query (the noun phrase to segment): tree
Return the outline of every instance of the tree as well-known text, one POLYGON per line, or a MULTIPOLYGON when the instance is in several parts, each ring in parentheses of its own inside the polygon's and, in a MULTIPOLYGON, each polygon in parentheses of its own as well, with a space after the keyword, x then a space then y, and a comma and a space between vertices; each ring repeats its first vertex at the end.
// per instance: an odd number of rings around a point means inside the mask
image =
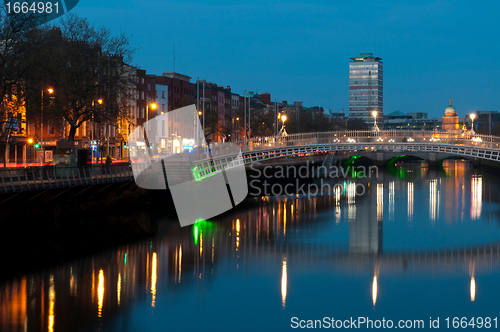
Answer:
POLYGON ((85 18, 81 18, 73 14, 67 14, 64 19, 60 21, 59 26, 53 26, 45 36, 45 51, 39 56, 44 57, 44 64, 38 72, 35 81, 51 86, 54 90, 54 97, 49 106, 47 114, 51 114, 55 119, 61 119, 70 126, 68 140, 73 141, 78 127, 87 121, 92 120, 98 123, 114 123, 118 118, 129 119, 131 115, 127 100, 133 97, 128 85, 127 68, 126 64, 131 62, 134 51, 129 45, 128 37, 123 34, 112 36, 110 31, 103 27, 97 28, 91 25, 85 18))
POLYGON ((347 130, 368 130, 370 129, 367 123, 363 120, 359 118, 350 118, 347 122, 347 130))
POLYGON ((14 115, 24 110, 25 102, 23 82, 27 76, 37 68, 41 64, 39 59, 36 55, 40 50, 40 45, 36 43, 37 37, 37 33, 33 31, 33 27, 39 24, 40 17, 34 14, 22 15, 11 15, 10 18, 4 8, 0 10, 0 92, 1 96, 0 101, 0 138, 5 141, 4 160, 4 167, 6 163, 10 137, 13 131, 21 132, 22 127, 14 115))

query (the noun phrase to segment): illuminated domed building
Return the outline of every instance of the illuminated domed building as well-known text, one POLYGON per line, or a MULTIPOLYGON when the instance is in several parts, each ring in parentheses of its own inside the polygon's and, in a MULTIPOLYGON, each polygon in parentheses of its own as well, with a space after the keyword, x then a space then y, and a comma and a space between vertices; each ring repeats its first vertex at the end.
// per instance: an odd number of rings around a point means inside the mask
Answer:
POLYGON ((450 96, 450 103, 448 107, 445 110, 444 116, 442 118, 442 128, 450 132, 459 132, 460 130, 459 118, 455 109, 452 105, 451 98, 450 96))

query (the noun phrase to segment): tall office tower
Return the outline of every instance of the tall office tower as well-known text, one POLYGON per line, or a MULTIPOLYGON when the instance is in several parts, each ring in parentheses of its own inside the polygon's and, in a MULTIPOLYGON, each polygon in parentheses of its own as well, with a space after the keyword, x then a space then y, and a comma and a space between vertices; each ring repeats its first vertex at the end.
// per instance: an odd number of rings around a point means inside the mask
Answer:
POLYGON ((382 59, 378 57, 373 57, 371 53, 360 53, 359 57, 350 58, 349 69, 349 117, 354 118, 361 118, 373 128, 375 117, 372 115, 373 111, 377 111, 377 127, 382 128, 383 122, 383 66, 382 59))

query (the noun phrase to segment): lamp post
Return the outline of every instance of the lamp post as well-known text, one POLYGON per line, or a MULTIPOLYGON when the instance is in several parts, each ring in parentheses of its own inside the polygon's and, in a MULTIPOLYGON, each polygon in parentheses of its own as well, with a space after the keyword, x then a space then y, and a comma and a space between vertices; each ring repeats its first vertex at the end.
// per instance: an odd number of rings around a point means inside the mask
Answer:
MULTIPOLYGON (((42 89, 41 92, 41 149, 42 157, 41 159, 42 163, 42 167, 45 160, 44 142, 43 140, 43 103, 44 93, 44 89, 42 89)), ((51 88, 48 88, 47 91, 50 95, 51 94, 55 91, 51 88)))
POLYGON ((474 131, 473 127, 474 121, 476 114, 472 113, 471 115, 470 113, 470 117, 472 121, 472 124, 470 134, 473 135, 475 134, 474 131))
POLYGON ((373 111, 372 114, 372 115, 374 118, 374 131, 378 132, 379 130, 378 126, 377 125, 377 117, 378 113, 377 111, 373 111))
POLYGON ((199 119, 198 117, 196 124, 196 130, 195 139, 197 135, 198 137, 196 141, 196 145, 201 147, 204 136, 202 137, 200 137, 200 128, 198 127, 200 124, 200 118, 203 114, 204 113, 200 110, 199 109, 198 114, 199 119))
POLYGON ((287 118, 286 115, 282 115, 281 117, 282 123, 282 127, 280 131, 280 135, 284 135, 286 133, 285 128, 285 122, 287 118))
MULTIPOLYGON (((149 126, 148 122, 149 118, 149 107, 150 105, 149 100, 146 106, 146 123, 147 125, 146 129, 146 133, 149 133, 149 126)), ((158 105, 154 102, 151 103, 151 108, 152 110, 156 110, 157 106, 158 105)), ((151 147, 147 146, 148 152, 149 153, 150 148, 151 147)), ((149 143, 149 139, 148 137, 148 141, 149 143)))

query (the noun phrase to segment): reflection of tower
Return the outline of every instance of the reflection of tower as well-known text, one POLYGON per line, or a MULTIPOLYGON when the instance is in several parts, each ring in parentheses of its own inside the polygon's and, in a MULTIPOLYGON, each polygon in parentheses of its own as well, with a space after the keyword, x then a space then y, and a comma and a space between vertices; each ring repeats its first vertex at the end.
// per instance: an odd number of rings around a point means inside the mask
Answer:
POLYGON ((370 200, 367 205, 367 208, 359 209, 355 220, 350 221, 349 226, 349 247, 350 253, 367 254, 378 254, 382 253, 383 243, 383 219, 381 211, 383 208, 383 185, 377 186, 377 194, 368 196, 365 198, 370 200))

